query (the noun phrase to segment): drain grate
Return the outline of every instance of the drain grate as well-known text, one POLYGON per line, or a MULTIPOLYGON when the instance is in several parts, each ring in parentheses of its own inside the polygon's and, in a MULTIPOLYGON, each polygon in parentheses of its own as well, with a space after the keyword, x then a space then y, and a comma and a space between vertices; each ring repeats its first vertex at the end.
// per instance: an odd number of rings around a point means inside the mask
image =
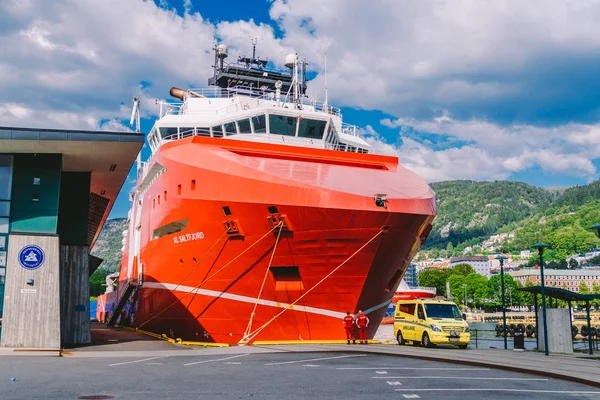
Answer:
POLYGON ((82 396, 78 397, 78 399, 85 400, 103 400, 114 399, 115 397, 116 396, 108 395, 84 395, 86 396, 82 396))

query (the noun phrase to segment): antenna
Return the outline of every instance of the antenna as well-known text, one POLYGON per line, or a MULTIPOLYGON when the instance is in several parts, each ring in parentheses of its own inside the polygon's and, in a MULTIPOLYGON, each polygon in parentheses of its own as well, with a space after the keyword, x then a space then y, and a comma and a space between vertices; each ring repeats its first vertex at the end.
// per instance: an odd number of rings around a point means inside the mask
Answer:
POLYGON ((324 55, 325 57, 325 97, 324 108, 327 108, 328 104, 328 92, 327 73, 327 58, 326 51, 324 55))
POLYGON ((252 59, 254 60, 256 58, 255 53, 257 41, 257 38, 253 38, 251 41, 253 45, 253 54, 252 59))
MULTIPOLYGON (((140 118, 139 105, 139 101, 138 97, 134 97, 133 100, 133 105, 132 114, 130 120, 130 129, 133 125, 133 124, 135 120, 136 126, 135 132, 138 133, 140 132, 140 118)), ((137 155, 136 162, 137 165, 138 175, 141 168, 141 148, 137 155)))

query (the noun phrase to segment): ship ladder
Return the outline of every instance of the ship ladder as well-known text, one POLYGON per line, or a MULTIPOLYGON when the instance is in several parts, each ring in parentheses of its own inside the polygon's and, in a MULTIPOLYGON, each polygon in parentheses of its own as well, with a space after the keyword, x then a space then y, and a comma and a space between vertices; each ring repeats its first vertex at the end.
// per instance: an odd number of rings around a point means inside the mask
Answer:
POLYGON ((290 309, 303 298, 343 266, 352 258, 366 247, 380 235, 385 231, 383 227, 377 234, 376 234, 368 241, 328 274, 324 277, 312 287, 295 300, 295 301, 282 310, 271 319, 261 326, 254 331, 245 336, 246 340, 245 342, 241 341, 238 344, 242 345, 247 344, 259 334, 263 330, 271 323, 274 321, 286 311, 290 309))
MULTIPOLYGON (((214 273, 205 279, 201 282, 193 289, 184 294, 181 298, 177 299, 168 306, 138 326, 140 328, 169 309, 173 306, 181 302, 185 298, 192 293, 196 293, 199 288, 223 270, 234 262, 253 247, 264 239, 276 229, 280 226, 276 225, 266 233, 260 238, 245 249, 241 252, 235 257, 214 273)), ((203 260, 206 254, 198 261, 197 266, 203 260)), ((173 291, 184 281, 182 280, 173 291)), ((209 249, 209 253, 212 248, 209 249)), ((227 233, 229 229, 225 232, 227 233)))
POLYGON ((138 287, 136 283, 129 282, 128 285, 123 294, 120 298, 115 308, 110 316, 107 326, 114 327, 118 319, 121 315, 121 313, 127 302, 130 298, 132 294, 136 291, 138 287))
POLYGON ((281 233, 283 228, 283 221, 281 221, 276 225, 279 226, 279 230, 275 244, 267 267, 265 273, 259 292, 259 293, 250 316, 249 322, 243 337, 241 341, 244 342, 247 340, 249 333, 250 335, 253 320, 256 310, 259 301, 266 281, 268 276, 268 273, 270 269, 276 249, 279 242, 281 233))

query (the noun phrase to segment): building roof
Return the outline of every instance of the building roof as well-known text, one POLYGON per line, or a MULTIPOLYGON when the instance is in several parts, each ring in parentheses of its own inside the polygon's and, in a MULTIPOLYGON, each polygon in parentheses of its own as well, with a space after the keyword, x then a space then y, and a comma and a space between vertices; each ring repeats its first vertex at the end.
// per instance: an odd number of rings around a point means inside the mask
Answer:
POLYGON ((450 258, 450 263, 463 262, 470 262, 468 261, 477 262, 488 261, 488 257, 486 256, 462 256, 460 257, 454 257, 450 258))
POLYGON ((0 147, 3 153, 17 154, 22 153, 45 153, 62 154, 62 170, 66 172, 91 172, 90 203, 90 212, 88 223, 88 244, 92 247, 105 221, 108 216, 134 162, 144 143, 145 137, 144 133, 103 131, 48 129, 9 127, 0 127, 0 147))
MULTIPOLYGON (((566 301, 588 301, 600 299, 600 294, 582 294, 564 289, 558 288, 548 287, 544 287, 545 295, 551 297, 566 301)), ((527 292, 537 294, 541 294, 541 286, 534 286, 530 287, 520 288, 518 290, 523 292, 527 292)))
MULTIPOLYGON (((552 269, 544 268, 544 276, 573 276, 584 275, 589 276, 600 277, 600 270, 580 269, 572 269, 574 270, 564 269, 561 270, 557 269, 552 269)), ((527 268, 529 269, 524 269, 510 272, 511 276, 536 276, 540 275, 540 269, 527 268)))

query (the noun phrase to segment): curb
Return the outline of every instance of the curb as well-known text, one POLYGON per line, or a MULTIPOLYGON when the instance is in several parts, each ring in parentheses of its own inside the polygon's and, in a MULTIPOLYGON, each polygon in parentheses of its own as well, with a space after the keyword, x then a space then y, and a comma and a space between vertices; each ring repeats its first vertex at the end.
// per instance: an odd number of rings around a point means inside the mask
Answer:
POLYGON ((403 354, 390 353, 377 350, 373 351, 355 350, 356 353, 385 355, 388 356, 403 357, 417 359, 440 362, 457 364, 470 366, 487 367, 493 369, 504 370, 554 378, 584 384, 595 387, 600 388, 600 381, 596 381, 571 375, 556 372, 536 370, 529 368, 508 365, 500 364, 495 364, 491 362, 455 359, 451 359, 427 355, 403 354))

